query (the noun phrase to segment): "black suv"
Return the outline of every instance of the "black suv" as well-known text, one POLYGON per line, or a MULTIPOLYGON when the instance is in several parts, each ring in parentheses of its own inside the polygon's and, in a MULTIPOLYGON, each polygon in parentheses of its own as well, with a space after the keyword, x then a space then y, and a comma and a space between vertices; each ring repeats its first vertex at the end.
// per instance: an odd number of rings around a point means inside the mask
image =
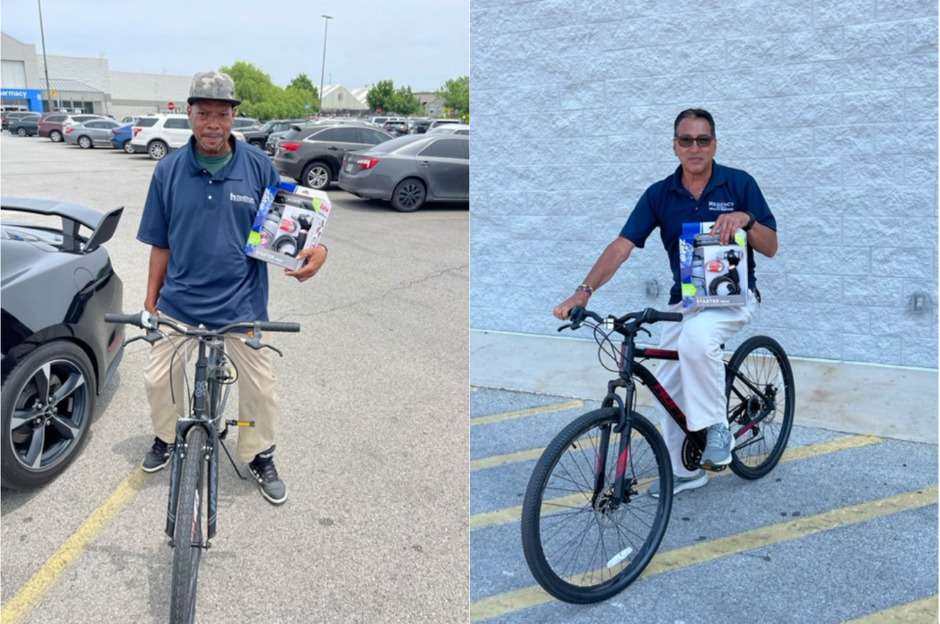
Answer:
POLYGON ((394 138, 392 134, 370 125, 347 124, 331 125, 292 126, 282 137, 273 156, 273 163, 282 175, 293 178, 302 185, 319 190, 325 190, 331 182, 336 180, 346 152, 364 149, 394 138))
POLYGON ((245 142, 254 145, 263 150, 265 149, 265 145, 269 136, 274 132, 280 132, 288 130, 292 124, 300 124, 305 121, 301 119, 280 119, 278 120, 271 120, 264 123, 259 130, 246 131, 242 131, 245 142))

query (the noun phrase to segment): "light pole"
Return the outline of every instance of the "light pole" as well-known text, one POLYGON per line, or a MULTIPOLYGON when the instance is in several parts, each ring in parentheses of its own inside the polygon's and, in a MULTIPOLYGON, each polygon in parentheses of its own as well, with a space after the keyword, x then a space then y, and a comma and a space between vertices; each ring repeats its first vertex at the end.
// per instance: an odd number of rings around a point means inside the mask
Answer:
POLYGON ((45 79, 46 89, 46 102, 47 110, 44 112, 50 112, 52 109, 51 94, 51 87, 48 72, 48 65, 46 53, 41 5, 41 0, 37 0, 39 12, 39 16, 41 35, 45 79))
POLYGON ((325 70, 325 63, 327 40, 328 22, 333 17, 325 14, 321 16, 325 21, 323 54, 321 68, 321 76, 319 97, 320 99, 320 114, 322 117, 324 93, 323 92, 323 81, 325 70))

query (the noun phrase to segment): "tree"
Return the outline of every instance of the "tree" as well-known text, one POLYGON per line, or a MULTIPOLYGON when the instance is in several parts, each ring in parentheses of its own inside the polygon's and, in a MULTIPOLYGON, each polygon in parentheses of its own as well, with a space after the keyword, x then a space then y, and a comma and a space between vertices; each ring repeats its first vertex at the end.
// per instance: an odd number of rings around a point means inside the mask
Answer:
POLYGON ((287 86, 287 88, 296 88, 308 91, 315 94, 318 91, 311 81, 305 74, 302 73, 294 78, 287 86))
POLYGON ((380 111, 389 112, 394 110, 395 89, 393 81, 389 80, 381 80, 374 85, 367 94, 367 103, 371 111, 380 111))
POLYGON ((443 100, 445 109, 456 109, 461 117, 469 117, 469 76, 463 76, 459 78, 447 80, 437 93, 443 100))
POLYGON ((263 102, 275 100, 279 89, 273 84, 270 77, 252 64, 242 61, 238 61, 227 67, 221 67, 220 71, 230 75, 235 83, 236 97, 243 101, 239 108, 242 113, 249 115, 254 115, 254 107, 263 102))

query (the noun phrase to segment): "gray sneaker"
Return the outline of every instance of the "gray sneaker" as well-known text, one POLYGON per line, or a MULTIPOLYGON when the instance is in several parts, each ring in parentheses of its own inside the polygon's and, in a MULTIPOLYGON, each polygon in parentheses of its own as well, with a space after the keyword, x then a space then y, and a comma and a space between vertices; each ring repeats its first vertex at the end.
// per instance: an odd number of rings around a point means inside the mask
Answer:
POLYGON ((702 456, 701 463, 701 467, 707 470, 713 470, 719 467, 729 465, 732 459, 731 454, 734 447, 734 437, 726 424, 717 424, 708 428, 706 448, 702 456))
MULTIPOLYGON (((695 489, 704 486, 708 480, 708 475, 705 470, 701 469, 692 475, 687 477, 676 477, 673 481, 673 493, 677 494, 682 491, 691 489, 695 489)), ((659 498, 660 488, 660 482, 657 478, 648 488, 648 493, 655 498, 659 498)))
POLYGON ((143 460, 141 465, 143 470, 148 473, 153 473, 158 471, 165 467, 169 462, 175 447, 175 444, 169 444, 157 437, 155 437, 153 445, 151 449, 143 460))
POLYGON ((249 471, 259 483, 261 494, 272 504, 279 505, 286 501, 286 487, 279 477, 273 461, 273 455, 276 445, 266 451, 255 456, 254 460, 248 466, 249 471))

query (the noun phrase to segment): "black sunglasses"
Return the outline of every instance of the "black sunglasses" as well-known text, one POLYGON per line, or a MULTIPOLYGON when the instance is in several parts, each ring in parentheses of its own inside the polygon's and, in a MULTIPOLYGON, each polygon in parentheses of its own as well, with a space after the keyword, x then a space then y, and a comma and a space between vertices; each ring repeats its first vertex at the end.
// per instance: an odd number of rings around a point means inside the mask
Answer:
POLYGON ((675 138, 680 146, 686 148, 692 146, 693 142, 697 143, 701 148, 709 147, 715 137, 707 136, 699 137, 677 136, 675 138))

